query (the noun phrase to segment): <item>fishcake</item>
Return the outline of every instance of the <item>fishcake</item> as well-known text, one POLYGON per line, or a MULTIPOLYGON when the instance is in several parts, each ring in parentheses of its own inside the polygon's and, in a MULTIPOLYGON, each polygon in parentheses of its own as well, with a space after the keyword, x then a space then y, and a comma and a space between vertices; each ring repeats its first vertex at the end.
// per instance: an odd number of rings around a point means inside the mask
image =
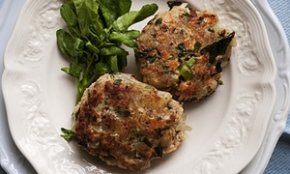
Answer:
POLYGON ((136 61, 141 73, 144 82, 152 85, 161 90, 168 91, 179 101, 193 101, 197 102, 213 93, 216 89, 222 83, 221 79, 222 69, 229 64, 235 33, 218 27, 218 18, 216 14, 206 11, 196 11, 188 7, 187 3, 176 3, 170 11, 157 14, 144 28, 137 40, 137 47, 135 50, 136 61))
POLYGON ((185 128, 183 108, 180 103, 172 99, 171 93, 160 91, 151 86, 138 81, 131 75, 119 73, 117 74, 106 74, 102 76, 88 88, 86 90, 81 100, 74 110, 74 124, 73 128, 77 141, 90 154, 98 157, 110 165, 117 166, 121 168, 132 170, 138 170, 148 168, 152 160, 174 151, 180 146, 184 139, 184 126, 185 128))

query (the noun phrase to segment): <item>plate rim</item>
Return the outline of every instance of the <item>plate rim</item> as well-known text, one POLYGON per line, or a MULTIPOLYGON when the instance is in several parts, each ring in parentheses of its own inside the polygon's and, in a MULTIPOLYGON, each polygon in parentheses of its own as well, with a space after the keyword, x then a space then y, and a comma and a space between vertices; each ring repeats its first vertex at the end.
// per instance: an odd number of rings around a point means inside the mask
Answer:
MULTIPOLYGON (((263 18, 267 19, 270 23, 266 28, 273 27, 277 33, 278 36, 282 42, 281 45, 271 48, 276 50, 272 52, 276 51, 277 57, 275 55, 275 59, 277 63, 278 69, 277 79, 281 83, 283 76, 285 83, 279 85, 284 87, 284 92, 279 95, 276 100, 282 99, 284 103, 279 107, 274 109, 271 120, 270 120, 266 135, 264 139, 263 143, 261 147, 253 159, 245 168, 241 174, 250 174, 254 172, 260 173, 262 174, 265 170, 275 148, 279 138, 282 134, 285 129, 289 112, 290 112, 289 97, 288 98, 285 96, 289 96, 290 86, 290 74, 289 70, 290 66, 290 49, 288 40, 286 34, 285 30, 283 28, 281 23, 271 7, 267 0, 252 0, 252 2, 260 12, 263 18), (283 58, 285 67, 278 66, 279 62, 279 58, 283 58), (284 52, 283 57, 279 57, 278 52, 284 52)), ((268 32, 269 39, 271 39, 269 35, 268 32)))
MULTIPOLYGON (((5 65, 4 73, 3 73, 3 77, 5 77, 7 74, 9 72, 6 67, 7 67, 7 63, 4 62, 5 65)), ((5 79, 5 78, 2 78, 3 81, 4 83, 2 83, 3 86, 5 83, 3 79, 5 79)), ((3 94, 6 92, 4 91, 4 87, 3 87, 3 94)), ((9 47, 10 43, 9 42, 7 47, 9 47)), ((272 86, 272 88, 275 88, 274 85, 272 86)), ((14 34, 12 34, 12 37, 11 38, 13 38, 13 36, 14 34)), ((29 0, 26 2, 28 4, 29 0)), ((4 94, 4 99, 6 98, 4 94)), ((13 137, 14 141, 15 141, 15 138, 13 137)), ((25 9, 25 6, 22 8, 25 9)), ((10 42, 12 39, 9 41, 10 42)), ((16 26, 15 28, 17 28, 16 26)), ((274 81, 274 80, 271 80, 274 81)), ((18 22, 17 22, 18 23, 18 22)), ((14 33, 14 32, 13 33, 14 33)), ((267 41, 268 42, 268 41, 267 41)), ((6 56, 5 57, 6 57, 6 56)), ((273 57, 273 56, 272 57, 273 57)), ((273 58, 272 59, 273 59, 273 58)), ((275 63, 274 63, 275 64, 275 63)), ((274 78, 273 79, 274 79, 274 78)), ((272 83, 273 84, 273 83, 272 83)), ((275 91, 275 90, 274 91, 275 91)), ((6 104, 5 104, 6 105, 6 104)), ((8 111, 7 112, 8 112, 8 111)), ((16 143, 17 144, 17 143, 16 143)), ((20 148, 21 149, 21 148, 20 148)))

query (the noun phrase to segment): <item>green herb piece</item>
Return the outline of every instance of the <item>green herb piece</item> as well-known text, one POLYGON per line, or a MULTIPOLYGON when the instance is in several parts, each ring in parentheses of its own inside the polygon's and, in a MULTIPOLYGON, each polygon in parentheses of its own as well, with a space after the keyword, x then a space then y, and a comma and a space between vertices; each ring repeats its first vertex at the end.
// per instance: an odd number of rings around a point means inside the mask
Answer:
POLYGON ((102 25, 104 25, 100 22, 98 23, 93 23, 89 28, 89 30, 86 36, 83 36, 84 38, 89 40, 96 45, 100 46, 104 43, 106 42, 107 34, 106 30, 104 29, 102 25))
POLYGON ((178 43, 177 49, 181 52, 185 52, 186 50, 184 43, 180 43, 179 45, 178 43))
POLYGON ((65 72, 73 77, 77 78, 78 79, 80 78, 82 70, 82 66, 78 65, 80 64, 71 63, 69 67, 65 67, 61 69, 61 70, 65 72))
POLYGON ((113 83, 115 85, 120 85, 122 81, 122 79, 115 79, 113 83))
POLYGON ((77 98, 76 102, 80 101, 81 98, 83 94, 86 89, 93 81, 91 81, 87 78, 89 77, 85 77, 78 81, 77 86, 77 98))
POLYGON ((118 18, 112 25, 114 30, 117 31, 124 31, 126 30, 133 24, 143 20, 152 15, 158 10, 158 6, 155 4, 150 4, 142 7, 140 11, 133 11, 126 13, 118 18))
POLYGON ((117 56, 111 56, 110 59, 110 67, 113 72, 118 72, 119 70, 118 64, 118 60, 117 56))
POLYGON ((197 41, 194 45, 194 52, 198 52, 202 46, 202 44, 201 43, 197 41))
POLYGON ((95 69, 94 73, 98 75, 102 75, 110 72, 110 68, 107 64, 103 63, 97 63, 95 67, 95 69))
POLYGON ((222 80, 218 80, 218 84, 220 85, 224 85, 223 81, 222 80))
POLYGON ((135 57, 139 58, 143 58, 148 56, 148 53, 144 51, 145 52, 139 51, 135 51, 135 57))
POLYGON ((116 5, 116 1, 104 0, 99 0, 101 4, 100 9, 102 16, 104 19, 105 23, 107 27, 111 26, 112 24, 118 16, 118 12, 117 9, 118 7, 116 5))
POLYGON ((158 146, 154 148, 155 152, 157 155, 157 156, 162 157, 163 155, 163 149, 161 145, 159 144, 158 146))
POLYGON ((73 59, 77 57, 81 57, 83 54, 82 50, 84 49, 84 45, 83 41, 79 38, 75 37, 71 35, 65 31, 61 29, 59 30, 58 30, 56 34, 57 34, 57 44, 59 49, 62 54, 70 58, 74 58, 73 59))
POLYGON ((94 24, 95 25, 102 25, 100 17, 98 13, 99 7, 100 5, 98 1, 92 0, 73 0, 72 2, 74 3, 78 20, 79 27, 82 36, 86 36, 88 34, 90 26, 94 24))
POLYGON ((143 143, 147 145, 148 147, 152 147, 152 144, 147 137, 144 137, 143 139, 143 143))
POLYGON ((232 33, 218 41, 213 43, 213 44, 207 46, 203 48, 200 52, 202 54, 208 54, 209 56, 209 63, 214 63, 217 56, 225 54, 226 51, 228 47, 233 39, 235 35, 235 32, 232 32, 232 33))
POLYGON ((201 25, 203 23, 204 19, 205 18, 201 16, 201 17, 198 18, 198 25, 201 25))
POLYGON ((109 37, 110 40, 113 41, 123 43, 123 44, 129 46, 127 47, 135 48, 137 47, 136 38, 139 36, 140 32, 135 30, 130 30, 132 31, 122 32, 124 33, 120 32, 112 32, 109 37))
POLYGON ((197 58, 193 57, 191 58, 187 61, 186 60, 185 65, 189 67, 190 69, 196 61, 196 59, 197 58))
POLYGON ((100 8, 101 10, 103 18, 104 17, 106 24, 107 27, 110 27, 117 18, 122 15, 128 12, 129 12, 131 5, 131 0, 120 0, 116 1, 108 0, 100 0, 101 4, 100 8))
POLYGON ((157 58, 155 57, 157 56, 149 56, 145 59, 150 63, 154 63, 157 58))
POLYGON ((69 3, 65 4, 63 4, 60 9, 60 12, 62 17, 66 23, 68 27, 72 27, 77 26, 78 22, 77 17, 74 10, 73 4, 69 3))
POLYGON ((63 128, 61 128, 62 134, 61 136, 66 140, 69 141, 74 138, 75 134, 72 130, 67 129, 63 128))
POLYGON ((223 72, 222 71, 221 63, 220 62, 216 64, 216 69, 217 73, 223 72))
POLYGON ((127 51, 120 47, 116 46, 110 46, 108 47, 102 48, 100 51, 100 55, 105 56, 121 55, 127 55, 128 53, 127 51))
POLYGON ((138 128, 133 128, 131 131, 130 137, 134 139, 135 139, 139 140, 142 136, 140 129, 137 127, 138 128))
POLYGON ((158 18, 155 22, 155 25, 160 25, 162 22, 162 18, 158 18))
POLYGON ((118 11, 118 16, 120 16, 128 12, 129 12, 130 8, 131 8, 131 4, 132 4, 131 0, 117 0, 119 1, 112 1, 117 4, 116 5, 118 8, 117 13, 118 11))
POLYGON ((212 28, 208 28, 208 31, 212 33, 214 33, 216 31, 212 28))
POLYGON ((116 110, 116 112, 119 116, 123 117, 127 117, 131 116, 131 112, 130 111, 125 109, 120 109, 122 110, 116 110))
POLYGON ((180 75, 186 80, 191 80, 193 77, 192 71, 191 70, 188 66, 184 64, 185 65, 182 65, 179 69, 180 75))
POLYGON ((151 89, 154 88, 150 85, 146 84, 144 88, 147 89, 151 89))
POLYGON ((178 6, 182 4, 182 2, 174 0, 175 1, 168 1, 167 4, 169 6, 170 10, 175 6, 178 6))
POLYGON ((94 45, 89 41, 86 43, 86 46, 90 52, 96 53, 96 54, 100 52, 100 50, 94 45))
POLYGON ((190 17, 191 15, 187 12, 186 12, 181 15, 184 17, 190 17))

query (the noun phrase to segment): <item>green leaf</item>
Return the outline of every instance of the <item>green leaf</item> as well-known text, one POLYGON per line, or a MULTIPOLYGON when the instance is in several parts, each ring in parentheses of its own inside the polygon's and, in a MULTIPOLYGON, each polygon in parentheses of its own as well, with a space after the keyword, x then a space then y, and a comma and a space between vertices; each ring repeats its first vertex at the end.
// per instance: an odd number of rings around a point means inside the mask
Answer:
POLYGON ((152 15, 158 10, 158 6, 155 4, 151 4, 143 6, 141 10, 139 11, 133 11, 126 13, 118 18, 113 24, 113 26, 114 30, 119 31, 125 31, 133 24, 145 19, 146 18, 152 15))
POLYGON ((82 40, 76 37, 71 36, 70 34, 65 31, 61 29, 59 30, 58 30, 56 34, 57 36, 57 44, 59 49, 61 53, 65 55, 75 59, 77 57, 78 57, 82 56, 83 52, 82 51, 84 47, 84 44, 82 40))
POLYGON ((123 15, 116 20, 113 24, 113 28, 117 31, 125 31, 133 24, 134 24, 136 17, 137 19, 138 13, 139 12, 133 11, 131 12, 129 12, 123 15))
POLYGON ((134 23, 139 22, 154 14, 156 14, 154 13, 158 10, 158 6, 155 4, 147 4, 149 5, 144 5, 138 13, 138 15, 135 20, 134 23))
POLYGON ((86 43, 86 46, 90 52, 95 53, 96 53, 96 54, 100 52, 100 50, 94 45, 89 41, 86 43))
POLYGON ((97 63, 95 67, 94 73, 96 73, 98 75, 102 75, 110 72, 110 67, 108 67, 108 65, 104 63, 97 63))
POLYGON ((86 89, 90 84, 89 79, 88 81, 88 77, 84 77, 83 79, 78 82, 77 89, 77 100, 75 101, 79 102, 83 94, 86 89))
POLYGON ((78 79, 80 78, 82 71, 83 68, 82 67, 80 64, 72 63, 71 63, 69 67, 65 67, 61 69, 61 70, 65 72, 73 77, 74 77, 78 79))
POLYGON ((94 25, 98 27, 95 28, 102 28, 102 25, 100 17, 98 13, 99 7, 99 2, 95 0, 73 0, 74 5, 75 5, 77 17, 78 17, 78 22, 81 33, 82 36, 84 37, 88 34, 90 26, 94 25))
POLYGON ((110 40, 113 41, 122 43, 128 46, 128 47, 135 48, 137 47, 136 38, 139 36, 140 32, 136 30, 132 30, 127 32, 122 33, 118 32, 112 32, 109 37, 110 40))
POLYGON ((100 7, 101 13, 104 19, 105 19, 106 25, 108 27, 112 25, 112 24, 118 16, 118 10, 117 3, 115 3, 119 1, 104 0, 100 0, 101 5, 100 7))
POLYGON ((110 27, 117 18, 122 15, 128 12, 129 12, 131 5, 131 0, 119 0, 115 1, 109 0, 100 0, 101 5, 100 6, 101 13, 104 19, 105 19, 106 25, 108 27, 110 27))
POLYGON ((63 128, 61 128, 62 134, 61 136, 66 140, 69 141, 74 138, 75 134, 72 130, 67 129, 63 128))
POLYGON ((157 4, 144 5, 140 11, 129 12, 132 2, 131 0, 64 0, 60 11, 62 17, 66 23, 67 31, 61 29, 56 32, 57 38, 57 44, 60 51, 64 56, 71 58, 71 63, 69 67, 62 68, 62 70, 77 79, 77 102, 80 100, 87 87, 101 75, 106 73, 117 72, 127 66, 127 58, 128 52, 120 46, 123 44, 133 48, 137 47, 136 40, 140 33, 137 30, 127 31, 129 26, 155 13, 157 9, 157 4))
POLYGON ((89 33, 87 35, 88 40, 89 40, 96 45, 98 45, 98 46, 102 44, 103 44, 104 41, 106 36, 106 33, 101 29, 98 31, 95 30, 99 30, 94 27, 96 26, 91 26, 89 29, 89 33))
POLYGON ((100 55, 104 56, 108 56, 123 55, 128 55, 128 52, 122 48, 115 46, 110 46, 108 47, 102 48, 100 51, 100 55))
POLYGON ((117 56, 111 56, 110 59, 110 67, 113 72, 118 72, 119 70, 118 64, 118 60, 117 56))
POLYGON ((132 4, 131 0, 119 0, 117 1, 116 1, 118 9, 118 17, 128 12, 129 12, 130 8, 131 8, 131 4, 132 4))
POLYGON ((66 3, 61 6, 60 11, 62 17, 68 26, 68 27, 72 27, 77 26, 78 22, 77 17, 75 13, 73 4, 69 3, 66 3))
POLYGON ((68 26, 68 28, 67 26, 68 30, 72 36, 74 36, 80 38, 81 37, 81 33, 79 28, 77 27, 79 26, 68 26))

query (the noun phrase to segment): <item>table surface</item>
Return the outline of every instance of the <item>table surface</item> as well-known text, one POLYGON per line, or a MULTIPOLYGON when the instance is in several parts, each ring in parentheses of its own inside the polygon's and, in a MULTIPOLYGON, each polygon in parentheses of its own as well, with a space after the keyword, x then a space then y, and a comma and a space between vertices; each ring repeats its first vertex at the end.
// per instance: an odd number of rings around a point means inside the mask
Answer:
MULTIPOLYGON (((290 120, 290 116, 288 116, 287 126, 276 147, 269 163, 265 171, 265 174, 289 174, 290 172, 290 120)), ((289 43, 290 41, 290 5, 289 0, 268 0, 269 3, 275 13, 280 21, 286 33, 288 40, 289 43)), ((0 32, 5 22, 5 1, 11 1, 9 0, 0 0, 0 32)), ((0 174, 5 173, 1 167, 0 168, 0 174)), ((17 8, 19 9, 12 9, 18 11, 21 7, 17 8)), ((1 91, 0 95, 2 95, 1 91)))

